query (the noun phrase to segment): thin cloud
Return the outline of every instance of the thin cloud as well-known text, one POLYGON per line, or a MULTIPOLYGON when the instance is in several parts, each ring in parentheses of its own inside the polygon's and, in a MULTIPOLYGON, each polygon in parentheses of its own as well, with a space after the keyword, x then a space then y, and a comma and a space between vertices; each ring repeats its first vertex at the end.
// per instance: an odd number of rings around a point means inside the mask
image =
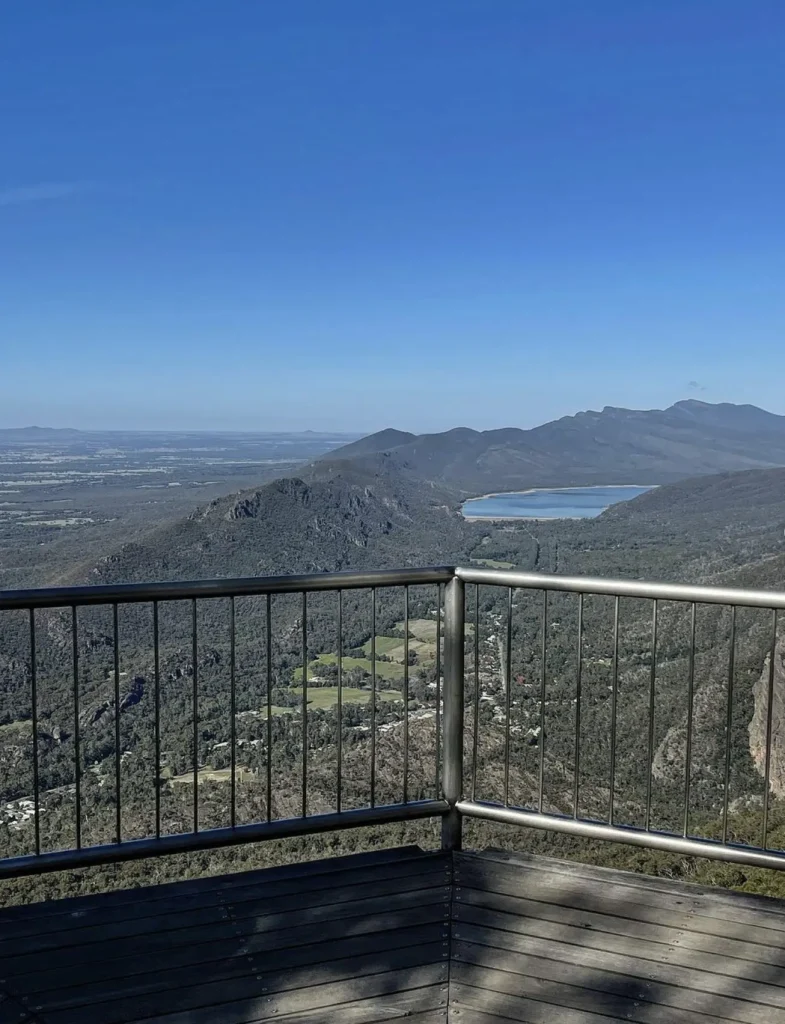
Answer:
POLYGON ((694 390, 705 391, 706 387, 702 385, 698 382, 693 380, 687 382, 688 387, 694 390))
POLYGON ((85 187, 84 183, 74 182, 44 183, 0 189, 0 206, 14 206, 33 203, 56 200, 69 197, 83 191, 85 187))

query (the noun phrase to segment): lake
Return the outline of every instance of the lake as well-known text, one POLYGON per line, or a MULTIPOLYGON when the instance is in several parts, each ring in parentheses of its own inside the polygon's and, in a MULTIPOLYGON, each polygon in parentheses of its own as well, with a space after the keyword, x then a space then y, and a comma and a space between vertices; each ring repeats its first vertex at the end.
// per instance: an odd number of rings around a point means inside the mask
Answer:
POLYGON ((611 505, 634 498, 652 488, 650 486, 604 486, 543 489, 487 495, 464 503, 462 509, 464 516, 468 518, 526 518, 533 519, 594 518, 611 505))

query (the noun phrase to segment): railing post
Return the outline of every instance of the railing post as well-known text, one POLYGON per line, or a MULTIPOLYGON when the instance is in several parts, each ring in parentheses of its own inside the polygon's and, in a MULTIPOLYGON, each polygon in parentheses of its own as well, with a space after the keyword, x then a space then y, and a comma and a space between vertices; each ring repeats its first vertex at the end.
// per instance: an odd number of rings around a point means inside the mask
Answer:
POLYGON ((461 846, 462 821, 456 805, 463 795, 464 683, 465 587, 463 581, 456 576, 445 585, 444 620, 444 695, 443 732, 443 764, 442 783, 443 797, 450 803, 450 809, 444 816, 442 822, 442 850, 459 850, 461 846))

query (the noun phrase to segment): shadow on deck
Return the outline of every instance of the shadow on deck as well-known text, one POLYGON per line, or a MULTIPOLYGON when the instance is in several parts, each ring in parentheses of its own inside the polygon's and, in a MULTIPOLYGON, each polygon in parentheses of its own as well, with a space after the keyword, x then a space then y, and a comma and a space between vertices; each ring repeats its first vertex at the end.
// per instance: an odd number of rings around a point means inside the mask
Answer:
POLYGON ((0 910, 0 1024, 117 1024, 148 1020, 168 1024, 236 1024, 274 1019, 299 1024, 354 1024, 403 1018, 416 1024, 448 1020, 491 1024, 503 1021, 593 1024, 622 1020, 674 1024, 720 1021, 785 1024, 785 902, 697 888, 620 872, 501 852, 446 854, 407 848, 246 873, 0 910))

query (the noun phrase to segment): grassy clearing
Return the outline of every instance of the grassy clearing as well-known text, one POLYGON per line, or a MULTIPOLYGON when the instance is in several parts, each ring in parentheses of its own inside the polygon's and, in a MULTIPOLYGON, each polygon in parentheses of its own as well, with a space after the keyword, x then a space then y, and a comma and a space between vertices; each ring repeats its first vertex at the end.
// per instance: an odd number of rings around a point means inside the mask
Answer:
MULTIPOLYGON (((427 620, 415 620, 433 626, 433 638, 409 638, 409 651, 417 655, 419 665, 435 661, 435 623, 427 623, 427 620)), ((376 640, 376 646, 377 654, 383 654, 403 666, 405 659, 405 644, 402 638, 379 636, 376 640)), ((371 652, 371 643, 369 639, 363 647, 368 656, 371 652)))
POLYGON ((470 561, 474 564, 481 565, 489 568, 498 569, 513 569, 516 564, 509 562, 490 559, 476 558, 471 558, 470 561))
MULTIPOLYGON (((209 782, 227 783, 231 781, 231 768, 217 769, 210 765, 205 765, 198 773, 198 783, 209 782)), ((255 773, 249 769, 238 766, 235 771, 236 782, 249 781, 255 777, 255 773)), ((172 777, 169 781, 173 784, 193 784, 194 779, 193 772, 188 772, 181 775, 172 777)))
MULTIPOLYGON (((429 642, 435 649, 435 645, 437 630, 437 624, 435 619, 411 619, 409 622, 409 631, 418 641, 429 642)), ((466 622, 465 631, 466 635, 473 634, 474 628, 473 623, 466 622)), ((396 628, 404 629, 404 625, 403 621, 396 623, 396 628)))
MULTIPOLYGON (((272 717, 294 713, 297 709, 293 707, 272 705, 272 717)), ((266 720, 267 716, 267 709, 266 705, 259 709, 262 718, 266 720)))
MULTIPOLYGON (((409 619, 409 633, 414 636, 417 640, 425 641, 429 641, 435 644, 436 634, 436 619, 409 619)), ((404 621, 396 622, 396 628, 404 630, 404 621)))
MULTIPOLYGON (((400 679, 403 675, 403 665, 393 662, 384 662, 376 661, 376 668, 377 679, 400 679)), ((319 678, 319 666, 337 664, 337 655, 333 652, 320 654, 317 659, 308 665, 308 679, 319 678)), ((344 674, 354 668, 359 668, 366 672, 370 675, 372 670, 372 662, 366 658, 345 657, 343 659, 343 668, 344 674)), ((296 668, 293 672, 294 681, 300 681, 302 677, 302 668, 296 668)))
MULTIPOLYGON (((395 652, 403 650, 403 639, 399 637, 376 636, 376 655, 382 654, 395 658, 395 652)), ((366 656, 370 659, 371 651, 371 640, 369 639, 363 646, 366 656)))
MULTIPOLYGON (((376 661, 376 674, 378 679, 387 680, 399 680, 403 678, 404 670, 405 647, 403 638, 383 635, 376 635, 376 655, 385 655, 391 661, 376 661)), ((436 651, 436 635, 437 625, 435 619, 410 619, 409 626, 409 650, 417 655, 417 664, 421 666, 431 664, 435 661, 436 651)), ((358 668, 370 675, 372 670, 371 653, 371 643, 370 638, 362 647, 368 657, 360 658, 343 656, 343 672, 358 668)), ((338 658, 335 652, 328 652, 320 654, 308 667, 308 680, 320 679, 319 666, 336 665, 338 658)), ((302 682, 302 668, 293 669, 293 682, 302 682)), ((466 623, 466 635, 473 635, 473 624, 466 623)), ((396 622, 396 628, 403 630, 404 622, 396 622)))
MULTIPOLYGON (((338 704, 338 687, 314 687, 308 689, 308 706, 317 709, 329 709, 338 704)), ((343 703, 368 704, 371 698, 371 691, 352 687, 343 687, 343 703)), ((403 697, 402 692, 395 690, 377 690, 377 700, 394 701, 401 701, 403 697)), ((301 697, 303 692, 301 687, 292 688, 292 692, 301 697)))
POLYGON ((20 737, 32 735, 32 721, 27 721, 16 721, 2 725, 0 725, 0 734, 8 736, 18 735, 20 737))

